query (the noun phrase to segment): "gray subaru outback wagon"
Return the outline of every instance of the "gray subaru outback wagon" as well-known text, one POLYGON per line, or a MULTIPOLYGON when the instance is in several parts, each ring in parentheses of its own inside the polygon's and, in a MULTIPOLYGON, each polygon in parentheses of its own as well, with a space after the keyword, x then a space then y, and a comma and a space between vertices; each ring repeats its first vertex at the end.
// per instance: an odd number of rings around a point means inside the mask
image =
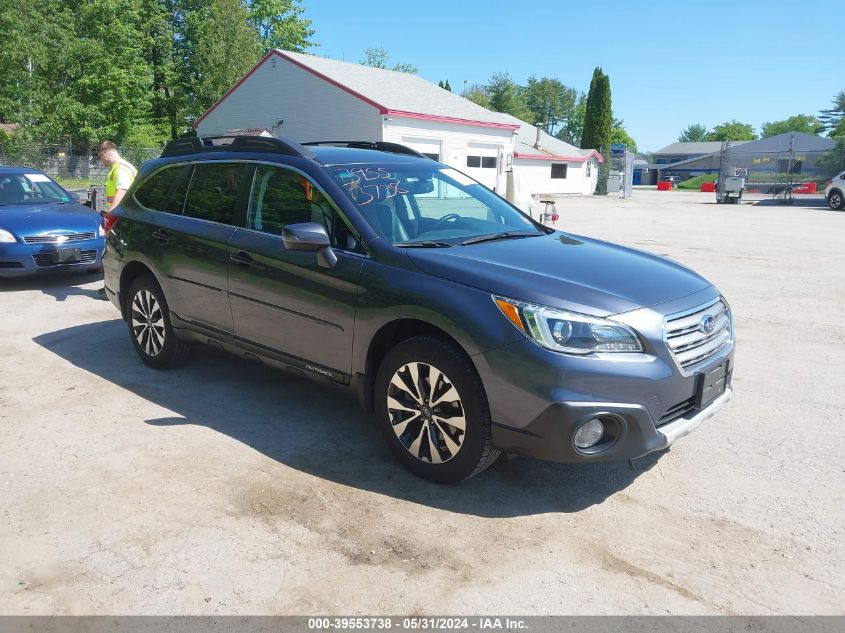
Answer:
POLYGON ((727 301, 711 283, 683 266, 651 254, 545 227, 462 173, 400 145, 376 142, 334 142, 303 145, 278 138, 242 137, 172 140, 159 159, 145 163, 122 204, 106 217, 107 245, 103 261, 107 294, 126 320, 131 341, 144 363, 162 370, 184 361, 195 343, 210 343, 236 354, 293 370, 354 393, 361 405, 374 413, 381 432, 398 459, 415 474, 437 482, 456 482, 481 472, 503 451, 565 462, 630 459, 665 448, 700 425, 730 398, 734 348, 732 314, 727 301))

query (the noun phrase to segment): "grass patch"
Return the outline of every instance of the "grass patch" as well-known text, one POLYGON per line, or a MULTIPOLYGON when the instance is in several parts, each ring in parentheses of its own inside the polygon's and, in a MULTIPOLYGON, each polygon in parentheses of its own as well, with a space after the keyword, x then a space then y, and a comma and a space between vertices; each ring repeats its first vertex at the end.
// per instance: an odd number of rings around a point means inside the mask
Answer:
POLYGON ((718 178, 718 174, 705 174, 703 175, 694 177, 685 181, 680 182, 676 187, 679 189, 700 191, 701 184, 705 182, 715 182, 718 178))
POLYGON ((68 190, 81 189, 88 189, 88 187, 92 185, 101 186, 105 185, 105 178, 90 178, 86 179, 54 177, 55 180, 64 188, 68 190))

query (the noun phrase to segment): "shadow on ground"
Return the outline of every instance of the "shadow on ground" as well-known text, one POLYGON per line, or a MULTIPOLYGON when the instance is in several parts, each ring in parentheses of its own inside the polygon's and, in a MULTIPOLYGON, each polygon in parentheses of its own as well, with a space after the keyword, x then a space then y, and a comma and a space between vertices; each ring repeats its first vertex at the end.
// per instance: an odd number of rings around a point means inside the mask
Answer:
POLYGON ((38 275, 16 278, 0 279, 0 293, 34 290, 39 290, 44 294, 52 297, 57 301, 64 301, 70 296, 84 296, 97 299, 96 289, 82 288, 78 286, 97 282, 101 284, 103 277, 101 272, 79 272, 75 273, 38 275))
MULTIPOLYGON (((307 379, 200 347, 183 368, 163 372, 147 368, 134 353, 124 322, 118 319, 68 328, 36 337, 36 343, 80 367, 176 414, 171 417, 146 420, 148 424, 159 426, 163 434, 172 425, 201 425, 225 434, 290 467, 338 483, 453 512, 486 517, 510 517, 553 512, 575 512, 601 502, 653 467, 663 453, 653 454, 632 462, 611 462, 575 465, 548 463, 521 457, 504 458, 479 476, 455 486, 442 486, 422 481, 400 467, 384 443, 369 414, 363 412, 351 398, 307 379)), ((123 423, 135 423, 130 415, 123 423)))
POLYGON ((749 200, 748 203, 753 203, 754 206, 770 206, 783 207, 800 208, 831 211, 836 212, 830 208, 827 202, 824 198, 796 198, 790 203, 782 198, 769 198, 753 201, 749 200))

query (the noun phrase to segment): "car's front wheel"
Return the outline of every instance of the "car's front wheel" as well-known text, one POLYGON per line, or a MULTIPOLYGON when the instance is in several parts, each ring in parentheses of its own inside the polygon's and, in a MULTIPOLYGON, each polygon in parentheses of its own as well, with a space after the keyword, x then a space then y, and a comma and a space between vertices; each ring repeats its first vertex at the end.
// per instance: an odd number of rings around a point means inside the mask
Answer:
POLYGON ((482 383, 469 359, 451 345, 440 339, 426 336, 413 338, 400 343, 389 352, 380 367, 375 384, 375 405, 380 429, 393 452, 406 467, 417 475, 438 483, 454 483, 473 476, 491 465, 500 454, 492 445, 489 407, 482 383))
POLYGON ((171 325, 168 305, 161 289, 155 280, 147 274, 138 278, 132 283, 127 297, 128 305, 128 326, 131 339, 137 353, 146 364, 157 369, 162 369, 177 366, 186 360, 191 350, 190 345, 177 338, 171 325))
POLYGON ((828 203, 831 209, 836 210, 841 210, 845 204, 845 200, 842 193, 837 190, 836 191, 832 191, 828 197, 828 203))

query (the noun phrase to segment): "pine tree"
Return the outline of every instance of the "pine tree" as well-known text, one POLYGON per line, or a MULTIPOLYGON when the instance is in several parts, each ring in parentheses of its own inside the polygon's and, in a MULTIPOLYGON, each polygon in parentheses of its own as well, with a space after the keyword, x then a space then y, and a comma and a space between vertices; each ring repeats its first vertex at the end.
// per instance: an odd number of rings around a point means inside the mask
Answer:
POLYGON ((447 91, 452 92, 452 89, 448 79, 447 79, 444 85, 444 87, 447 91))
POLYGON ((443 88, 444 88, 444 84, 442 80, 439 80, 438 83, 438 87, 443 88))
POLYGON ((601 153, 605 160, 603 167, 600 171, 596 194, 603 195, 607 193, 607 180, 610 155, 610 140, 613 119, 612 114, 612 103, 609 77, 602 72, 601 68, 597 67, 594 71, 587 99, 584 129, 581 144, 581 148, 596 149, 601 153))

